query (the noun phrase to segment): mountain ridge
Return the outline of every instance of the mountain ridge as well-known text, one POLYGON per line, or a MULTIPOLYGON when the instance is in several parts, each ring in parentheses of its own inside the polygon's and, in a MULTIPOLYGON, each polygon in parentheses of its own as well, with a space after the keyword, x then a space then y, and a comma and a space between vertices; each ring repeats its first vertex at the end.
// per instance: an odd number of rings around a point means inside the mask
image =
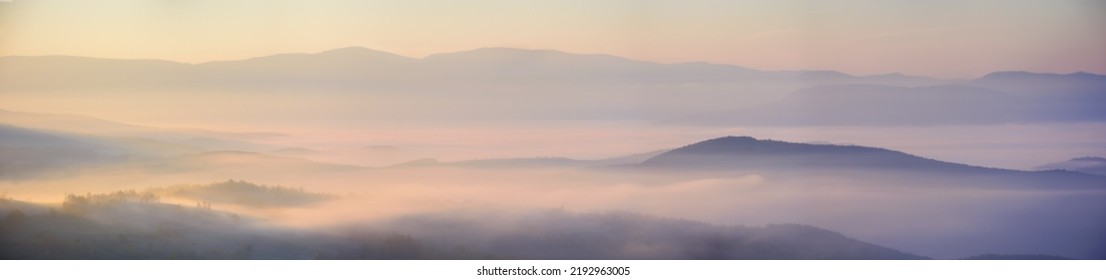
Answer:
MULTIPOLYGON (((799 73, 804 75, 864 78, 933 78, 922 75, 908 75, 898 72, 894 72, 866 75, 856 75, 833 70, 794 70, 772 71, 753 69, 735 64, 700 61, 689 61, 669 63, 665 63, 629 58, 612 54, 594 53, 576 53, 550 49, 513 48, 507 47, 484 47, 464 50, 433 53, 420 58, 401 55, 390 52, 358 46, 350 46, 314 52, 295 52, 281 53, 236 59, 228 59, 189 63, 165 59, 147 58, 106 58, 72 55, 20 55, 0 56, 0 62, 8 60, 53 59, 126 62, 139 63, 157 63, 165 65, 188 66, 195 66, 294 57, 323 57, 341 55, 355 55, 365 57, 372 57, 416 61, 438 60, 462 55, 479 53, 500 52, 512 53, 516 56, 561 56, 599 58, 620 61, 670 66, 681 65, 710 65, 732 67, 766 73, 799 73)), ((1063 77, 1096 78, 1106 78, 1106 74, 1102 74, 1084 71, 1079 71, 1067 73, 1059 73, 1013 70, 997 70, 971 80, 979 80, 1003 78, 1017 76, 1040 76, 1063 77)))
MULTIPOLYGON (((342 113, 357 119, 399 116, 416 120, 448 120, 481 121, 489 119, 555 120, 602 119, 675 123, 697 125, 922 125, 1081 122, 1106 120, 1106 114, 1095 105, 1106 103, 1106 80, 1094 74, 1076 72, 1074 79, 1052 74, 1025 74, 1036 78, 1017 79, 951 80, 896 74, 861 76, 830 70, 765 71, 734 65, 703 62, 660 63, 603 54, 579 54, 560 51, 507 48, 484 48, 412 58, 360 47, 350 47, 308 54, 295 53, 195 64, 106 59, 0 58, 0 93, 14 96, 43 93, 82 97, 94 92, 110 99, 120 98, 157 104, 182 95, 217 98, 225 94, 281 97, 251 99, 272 107, 288 106, 286 100, 327 101, 343 104, 373 100, 370 104, 389 104, 378 110, 345 109, 342 113)), ((91 100, 91 104, 112 105, 109 101, 91 100)), ((317 118, 317 114, 300 114, 304 118, 317 118)))
MULTIPOLYGON (((900 78, 904 77, 921 78, 933 78, 925 75, 910 75, 899 72, 894 72, 866 75, 856 75, 833 70, 790 70, 772 71, 752 69, 735 64, 710 62, 701 60, 665 63, 629 58, 613 54, 597 53, 576 53, 552 49, 499 47, 484 47, 454 51, 439 52, 426 55, 420 58, 401 55, 391 52, 359 46, 349 46, 313 52, 289 52, 234 59, 215 60, 191 63, 166 59, 148 58, 113 58, 58 54, 46 55, 18 55, 0 56, 0 61, 7 60, 23 60, 37 58, 67 59, 111 61, 153 62, 177 65, 200 65, 216 63, 235 62, 290 56, 327 56, 337 54, 372 54, 376 56, 398 58, 412 60, 432 60, 462 54, 495 51, 504 51, 530 55, 547 54, 602 58, 662 65, 675 65, 700 64, 730 66, 762 72, 784 73, 789 72, 803 72, 817 74, 837 75, 842 74, 853 77, 865 77, 900 78)), ((970 80, 990 79, 1021 75, 1036 76, 1060 76, 1106 78, 1106 74, 1095 73, 1086 71, 1078 71, 1066 73, 1042 72, 1018 70, 996 70, 970 80)))

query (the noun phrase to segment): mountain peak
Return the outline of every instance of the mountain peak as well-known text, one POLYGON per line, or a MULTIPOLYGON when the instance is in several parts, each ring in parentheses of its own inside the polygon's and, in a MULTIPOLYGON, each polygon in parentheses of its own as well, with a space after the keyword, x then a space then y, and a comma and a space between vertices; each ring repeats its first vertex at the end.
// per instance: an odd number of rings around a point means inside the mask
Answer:
MULTIPOLYGON (((763 139, 759 139, 748 136, 727 136, 703 141, 679 148, 669 152, 684 153, 711 154, 740 153, 751 154, 777 154, 777 155, 798 153, 821 152, 830 151, 824 148, 830 148, 834 147, 843 148, 862 148, 855 146, 840 146, 820 144, 810 144, 794 143, 775 140, 763 139)), ((875 148, 865 148, 868 149, 877 149, 875 148)))
POLYGON ((755 145, 759 142, 774 142, 774 140, 762 140, 747 136, 723 136, 725 137, 716 138, 703 141, 686 146, 684 148, 733 148, 750 145, 755 145))
MULTIPOLYGON (((741 142, 758 141, 758 139, 750 136, 734 136, 726 136, 718 138, 707 140, 699 143, 722 142, 741 142)), ((765 141, 770 141, 769 139, 765 141)))

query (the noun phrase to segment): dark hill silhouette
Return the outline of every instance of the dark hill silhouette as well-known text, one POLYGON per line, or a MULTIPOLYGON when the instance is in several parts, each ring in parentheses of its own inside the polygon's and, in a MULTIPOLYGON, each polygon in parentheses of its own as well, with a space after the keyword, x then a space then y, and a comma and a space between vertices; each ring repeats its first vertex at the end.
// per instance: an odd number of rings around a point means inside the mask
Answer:
POLYGON ((686 168, 774 168, 857 168, 880 169, 901 169, 953 171, 975 169, 986 170, 990 169, 928 159, 901 152, 879 148, 825 144, 811 144, 795 143, 771 140, 762 140, 745 136, 729 136, 704 141, 683 147, 658 155, 643 162, 643 166, 686 168))
POLYGON ((503 217, 492 219, 485 215, 465 215, 471 213, 451 213, 409 216, 379 226, 389 231, 408 232, 418 240, 424 240, 432 244, 446 244, 458 242, 467 244, 477 251, 487 251, 508 259, 926 259, 920 256, 857 240, 836 232, 806 225, 782 224, 759 226, 723 226, 694 221, 620 212, 577 214, 555 211, 529 213, 519 217, 503 217))
POLYGON ((934 182, 968 177, 974 180, 981 180, 1011 187, 1024 186, 1058 188, 1106 188, 1106 177, 1076 172, 1055 170, 1034 172, 974 166, 925 158, 897 151, 874 147, 795 143, 771 140, 761 140, 750 137, 730 136, 699 142, 658 155, 641 163, 638 167, 682 171, 710 172, 744 170, 756 171, 811 172, 846 174, 862 173, 883 175, 909 173, 932 175, 934 182))
MULTIPOLYGON (((262 220, 208 207, 193 207, 159 202, 158 196, 132 191, 120 191, 102 194, 69 195, 59 209, 29 211, 25 203, 12 200, 0 200, 0 246, 0 259, 303 259, 316 258, 339 259, 862 259, 925 259, 920 256, 854 239, 839 233, 811 226, 791 224, 760 226, 721 225, 628 213, 574 214, 558 211, 529 214, 523 212, 521 218, 494 216, 501 219, 488 219, 488 215, 466 216, 461 213, 443 213, 406 216, 378 225, 351 225, 330 229, 315 230, 267 224, 262 220)), ((259 188, 243 182, 232 182, 251 191, 273 192, 274 188, 259 188)), ((217 186, 216 191, 225 192, 226 188, 217 186)))
POLYGON ((245 181, 230 180, 201 185, 184 185, 155 189, 146 192, 160 196, 184 198, 198 202, 221 204, 234 204, 248 207, 265 208, 301 207, 311 206, 337 197, 331 194, 312 192, 308 192, 301 188, 296 188, 277 186, 272 186, 252 183, 245 181))

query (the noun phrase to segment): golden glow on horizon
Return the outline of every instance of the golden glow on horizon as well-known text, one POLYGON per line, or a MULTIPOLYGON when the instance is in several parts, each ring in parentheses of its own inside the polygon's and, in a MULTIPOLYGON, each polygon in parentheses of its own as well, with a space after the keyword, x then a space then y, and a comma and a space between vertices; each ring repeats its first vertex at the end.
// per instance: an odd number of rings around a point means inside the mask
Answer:
POLYGON ((480 1, 460 3, 453 1, 143 1, 133 0, 102 2, 53 0, 23 1, 0 3, 0 55, 70 55, 118 58, 153 58, 187 62, 240 59, 289 52, 316 52, 350 46, 361 46, 413 57, 485 47, 509 47, 559 50, 577 53, 603 53, 658 62, 710 61, 766 70, 831 69, 856 74, 902 73, 940 77, 973 78, 993 71, 1018 70, 1067 73, 1077 71, 1106 72, 1106 31, 1105 3, 1089 1, 928 1, 919 4, 912 1, 780 1, 751 3, 744 1, 640 1, 618 0, 586 1, 480 1))

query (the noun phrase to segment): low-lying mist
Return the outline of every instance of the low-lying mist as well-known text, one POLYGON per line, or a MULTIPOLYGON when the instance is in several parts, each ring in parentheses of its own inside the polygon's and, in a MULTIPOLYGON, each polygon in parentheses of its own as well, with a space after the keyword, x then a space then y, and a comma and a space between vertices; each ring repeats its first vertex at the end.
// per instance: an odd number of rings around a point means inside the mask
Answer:
POLYGON ((898 74, 859 76, 828 70, 766 71, 712 63, 657 63, 603 55, 588 55, 549 50, 488 48, 410 58, 358 47, 307 54, 258 55, 248 59, 192 64, 165 61, 46 56, 0 57, 0 258, 208 259, 442 259, 463 258, 792 259, 1051 258, 1106 259, 1106 179, 1082 163, 1106 157, 1106 76, 1092 73, 995 72, 975 79, 951 80, 898 74))
MULTIPOLYGON (((4 215, 5 258, 660 258, 964 258, 988 254, 1106 259, 1106 180, 1094 175, 1066 171, 1024 172, 1034 166, 1103 151, 1102 123, 905 127, 706 127, 626 122, 584 122, 377 123, 313 127, 270 123, 249 131, 143 127, 78 116, 5 112, 0 141, 0 215, 4 215), (722 161, 653 163, 658 156, 696 142, 732 133, 795 142, 800 151, 837 148, 825 166, 808 165, 826 155, 767 154, 754 156, 721 149, 722 161), (874 166, 835 165, 834 156, 852 159, 855 152, 887 151, 874 166), (913 158, 886 150, 849 148, 851 144, 904 151, 921 157, 913 158), (1003 170, 933 162, 925 158, 1016 170, 1003 170), (882 166, 916 166, 917 170, 892 170, 882 166)), ((752 150, 775 143, 748 138, 724 138, 752 150)))
MULTIPOLYGON (((132 206, 109 208, 75 216, 90 219, 96 226, 113 223, 144 224, 136 232, 156 231, 186 220, 171 215, 210 215, 201 221, 175 227, 187 232, 189 248, 225 248, 219 242, 241 243, 259 235, 304 247, 310 242, 355 242, 368 244, 364 253, 302 248, 270 254, 210 253, 228 258, 830 258, 819 254, 712 255, 685 253, 687 238, 706 238, 703 242, 746 244, 742 234, 726 233, 738 225, 800 224, 826 229, 866 242, 932 258, 963 258, 982 254, 1044 254, 1071 258, 1106 258, 1106 190, 1056 190, 980 185, 978 181, 930 180, 925 173, 886 174, 860 170, 845 176, 815 172, 734 172, 693 176, 631 167, 438 165, 267 173, 257 170, 187 172, 173 175, 123 170, 122 173, 87 174, 59 181, 7 183, 14 199, 39 202, 36 207, 23 207, 28 217, 67 211, 74 198, 64 199, 64 193, 111 193, 123 189, 152 195, 158 200, 122 199, 132 206), (395 246, 426 246, 421 254, 379 255, 389 241, 395 246), (624 215, 641 224, 634 227, 659 227, 648 238, 618 224, 624 215), (573 244, 585 251, 553 253, 543 250, 573 244), (520 244, 555 238, 561 241, 519 249, 520 244), (621 243, 600 253, 586 250, 596 244, 621 243), (578 224, 611 226, 610 232, 578 224), (635 248, 653 242, 664 248, 635 248), (738 238, 722 242, 707 237, 738 238), (709 232, 689 235, 685 230, 709 232)), ((47 230, 61 235, 51 238, 83 240, 95 234, 68 236, 71 227, 47 230)), ((908 255, 838 255, 836 258, 905 258, 908 255)), ((19 207, 4 205, 6 211, 19 207)))

